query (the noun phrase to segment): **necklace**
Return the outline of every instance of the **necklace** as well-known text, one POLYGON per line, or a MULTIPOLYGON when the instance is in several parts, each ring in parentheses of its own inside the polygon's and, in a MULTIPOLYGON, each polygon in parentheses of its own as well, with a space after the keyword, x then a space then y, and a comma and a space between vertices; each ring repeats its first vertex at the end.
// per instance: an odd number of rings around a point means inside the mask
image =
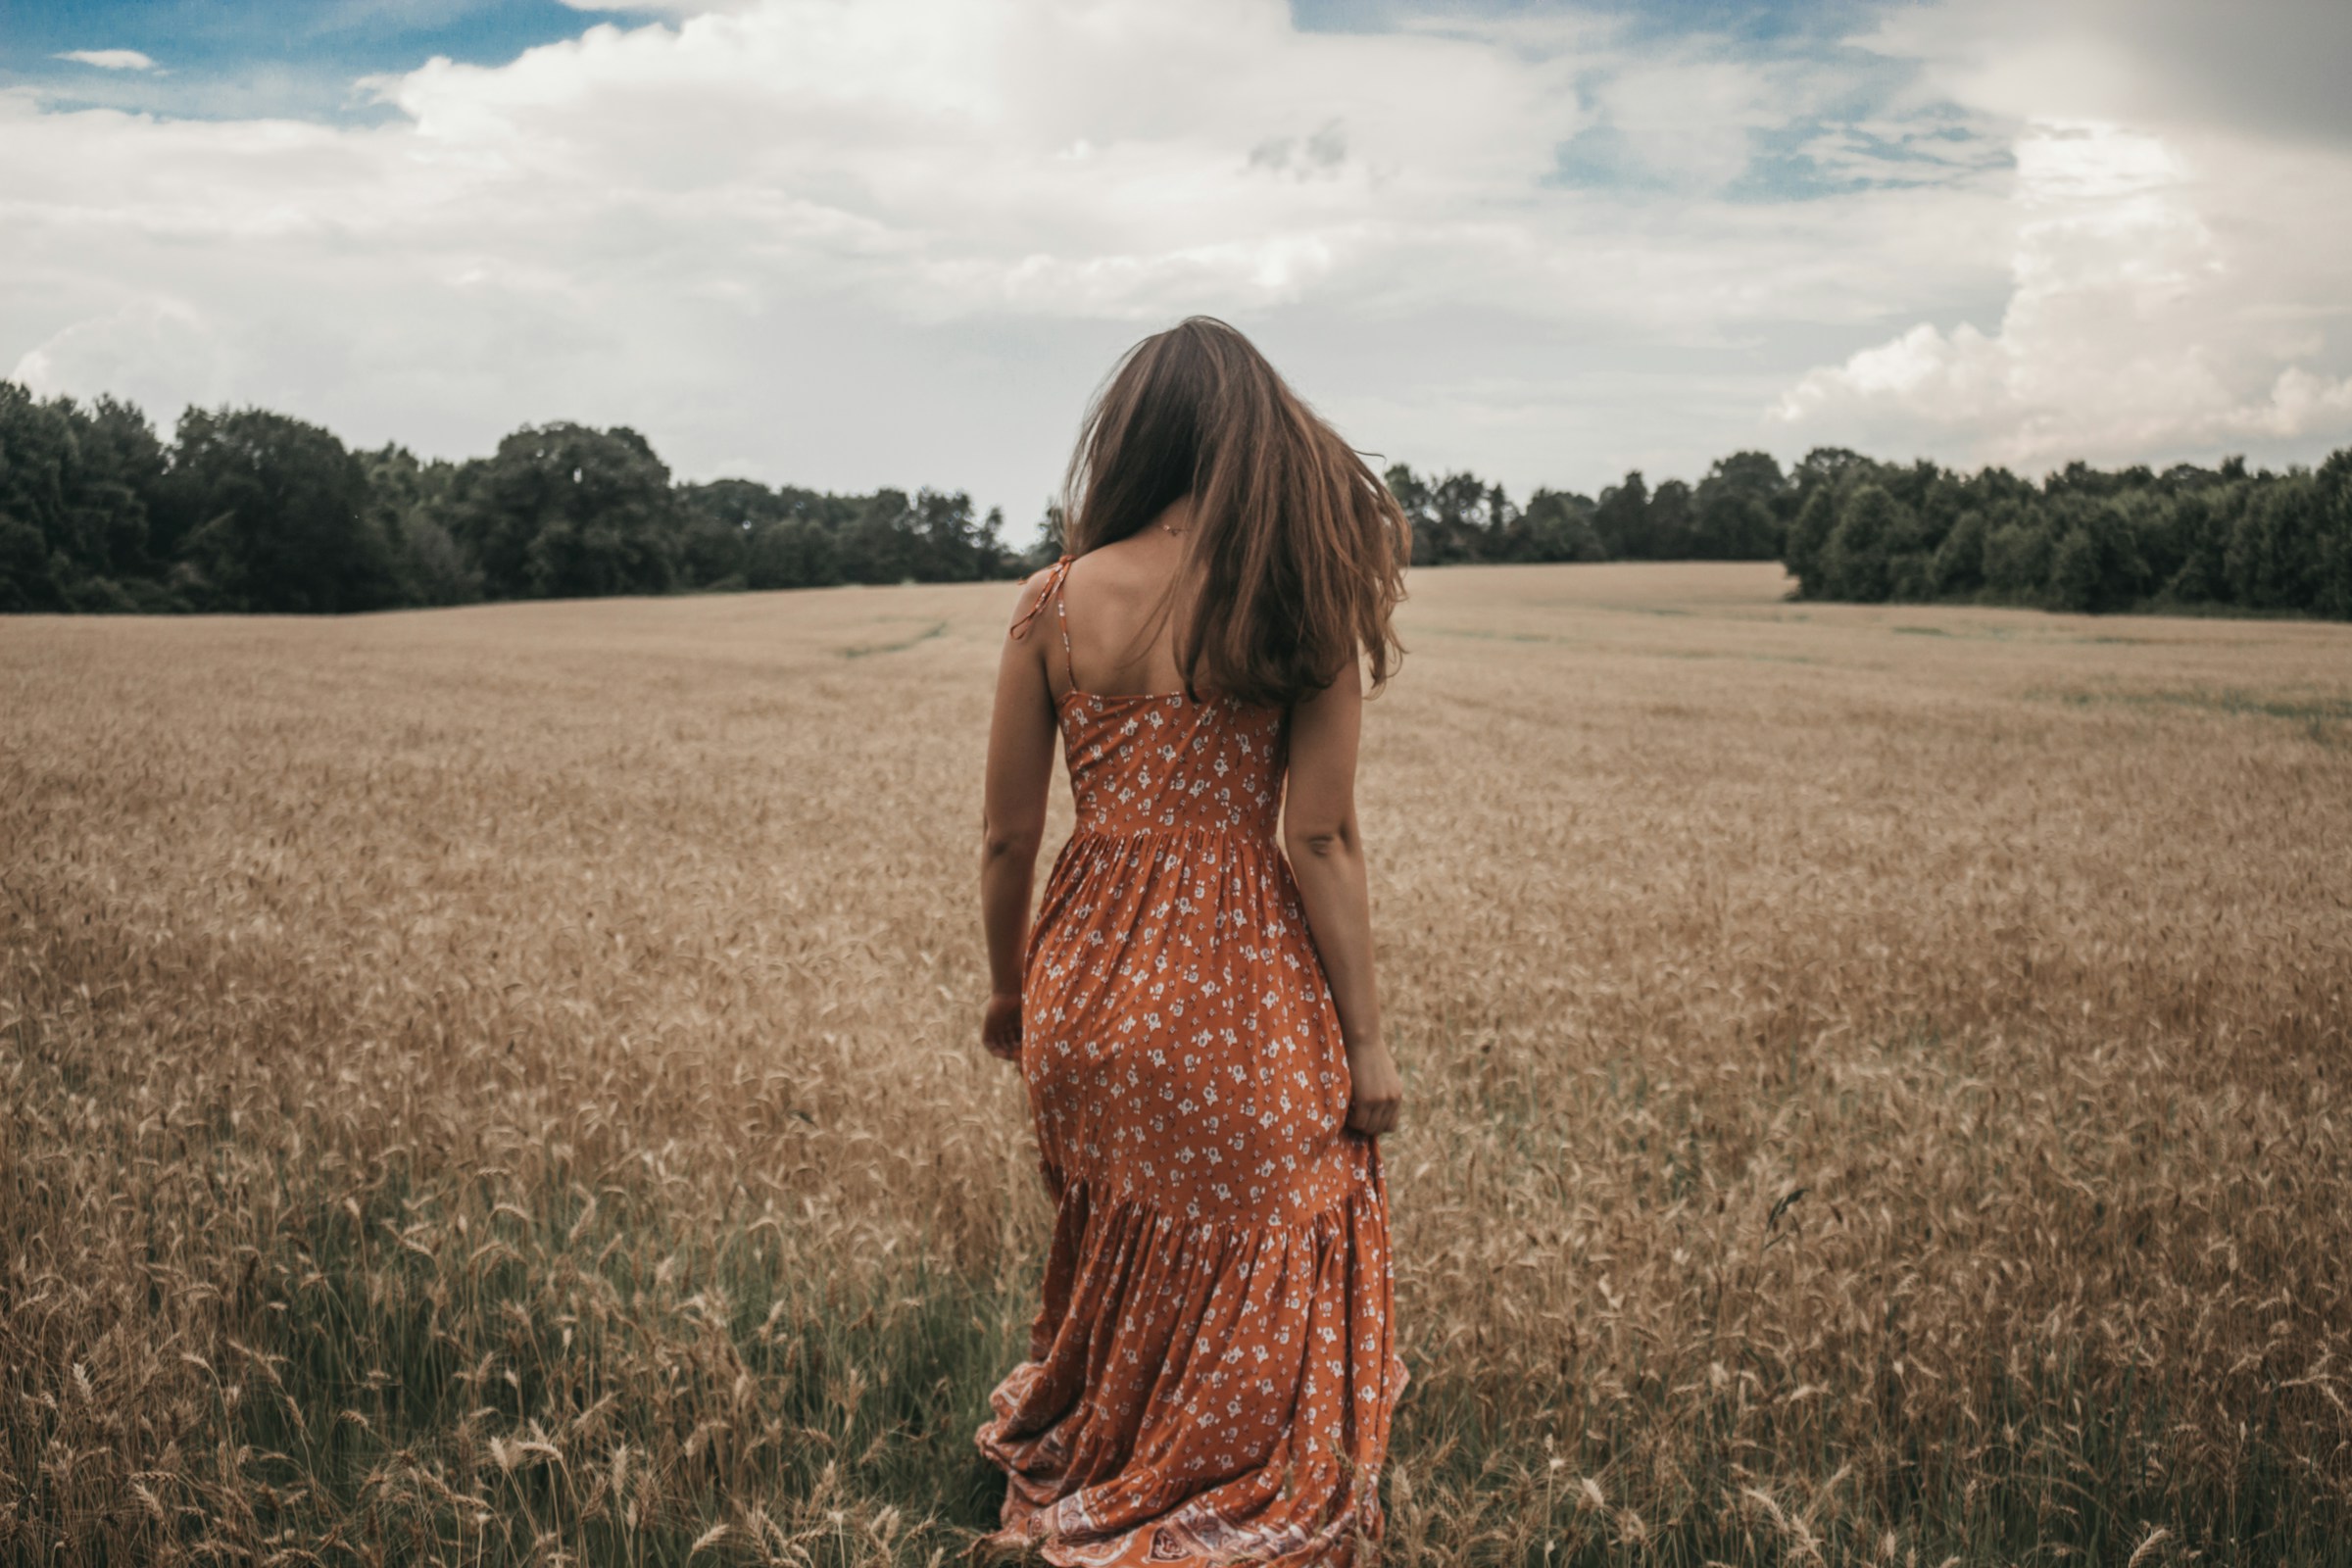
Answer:
POLYGON ((1169 525, 1162 519, 1158 524, 1163 530, 1176 537, 1181 537, 1189 530, 1178 529, 1169 525))

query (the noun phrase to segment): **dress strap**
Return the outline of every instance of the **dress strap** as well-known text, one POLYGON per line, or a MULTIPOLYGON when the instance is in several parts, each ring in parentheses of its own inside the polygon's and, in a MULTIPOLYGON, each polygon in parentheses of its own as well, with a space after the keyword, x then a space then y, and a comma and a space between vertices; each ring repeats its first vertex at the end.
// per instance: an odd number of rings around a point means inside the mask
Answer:
POLYGON ((1024 637, 1031 623, 1042 611, 1050 598, 1054 603, 1065 655, 1065 670, 1070 688, 1075 688, 1074 667, 1067 625, 1063 590, 1068 569, 1075 558, 1069 554, 1062 554, 1053 565, 1045 569, 1051 580, 1046 588, 1010 627, 1009 635, 1016 640, 1024 637))
POLYGON ((1065 559, 1061 575, 1054 585, 1054 594, 1061 638, 1064 648, 1066 688, 1073 691, 1076 687, 1073 658, 1066 617, 1066 583, 1068 564, 1065 559))

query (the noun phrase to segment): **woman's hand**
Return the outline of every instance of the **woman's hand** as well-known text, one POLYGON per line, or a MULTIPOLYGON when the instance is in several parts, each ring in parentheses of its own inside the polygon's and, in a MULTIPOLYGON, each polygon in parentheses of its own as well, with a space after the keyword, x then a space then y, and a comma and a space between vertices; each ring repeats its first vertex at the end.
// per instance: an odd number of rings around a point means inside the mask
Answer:
POLYGON ((1384 1043, 1376 1039, 1361 1047, 1351 1047, 1347 1051, 1351 1082, 1351 1098, 1347 1123, 1349 1129, 1367 1136, 1375 1136, 1392 1131, 1397 1123, 1403 1088, 1399 1071, 1384 1043))
POLYGON ((1017 1061, 1020 1052, 1022 1000, 1018 992, 998 992, 991 995, 986 1006, 982 1027, 982 1044, 991 1054, 1004 1060, 1017 1061))

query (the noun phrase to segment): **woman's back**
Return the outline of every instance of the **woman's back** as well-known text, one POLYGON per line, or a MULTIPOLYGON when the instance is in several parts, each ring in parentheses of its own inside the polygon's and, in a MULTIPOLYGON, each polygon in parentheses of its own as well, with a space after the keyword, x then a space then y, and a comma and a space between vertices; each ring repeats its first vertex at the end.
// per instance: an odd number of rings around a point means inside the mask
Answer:
POLYGON ((1158 694, 1181 690, 1185 684, 1177 662, 1174 632, 1182 590, 1183 536, 1162 524, 1068 560, 1065 577, 1049 585, 1057 619, 1068 638, 1065 662, 1048 672, 1057 678, 1056 697, 1068 689, 1074 672, 1084 672, 1077 685, 1100 695, 1158 694))
POLYGON ((1183 691, 1174 656, 1169 608, 1176 564, 1173 549, 1137 538, 1057 562, 1019 630, 1050 613, 1059 635, 1058 660, 1048 662, 1081 833, 1121 834, 1187 826, 1208 831, 1234 830, 1271 844, 1279 822, 1287 712, 1183 691))

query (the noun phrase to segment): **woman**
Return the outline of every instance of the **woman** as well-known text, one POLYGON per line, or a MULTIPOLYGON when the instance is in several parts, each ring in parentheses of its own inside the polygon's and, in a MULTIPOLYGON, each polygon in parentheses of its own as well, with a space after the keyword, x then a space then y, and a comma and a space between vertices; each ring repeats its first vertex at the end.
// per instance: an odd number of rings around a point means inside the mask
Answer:
POLYGON ((1380 1034, 1364 862, 1351 796, 1366 664, 1376 691, 1400 654, 1390 623, 1410 543, 1401 512, 1358 457, 1230 325, 1197 317, 1133 348, 1090 410, 1070 473, 1065 556, 1026 585, 1002 657, 986 778, 983 902, 993 979, 982 1041, 1023 1070, 1056 1227, 1028 1358, 997 1389, 978 1445, 1009 1477, 997 1547, 1035 1546, 1053 1564, 1351 1563, 1378 1537, 1377 1477, 1404 1369, 1393 1350, 1388 1223, 1377 1138, 1396 1123, 1402 1083, 1380 1034), (1028 910, 1058 728, 1071 775, 1078 824, 1054 865, 1033 929, 1028 910))

